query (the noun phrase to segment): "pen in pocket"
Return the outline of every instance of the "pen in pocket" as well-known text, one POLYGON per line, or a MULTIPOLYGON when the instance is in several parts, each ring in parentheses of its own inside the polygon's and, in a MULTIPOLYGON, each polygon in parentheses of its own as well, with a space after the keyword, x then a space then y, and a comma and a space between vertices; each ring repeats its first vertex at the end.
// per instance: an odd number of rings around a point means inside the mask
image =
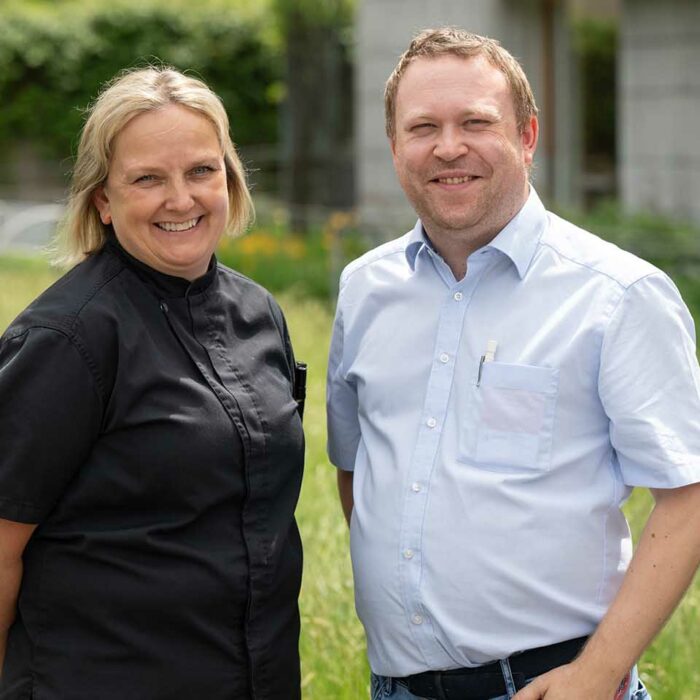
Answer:
POLYGON ((478 369, 476 385, 478 387, 480 386, 483 368, 485 363, 494 361, 496 352, 498 345, 498 341, 494 340, 488 340, 486 352, 481 356, 478 369))

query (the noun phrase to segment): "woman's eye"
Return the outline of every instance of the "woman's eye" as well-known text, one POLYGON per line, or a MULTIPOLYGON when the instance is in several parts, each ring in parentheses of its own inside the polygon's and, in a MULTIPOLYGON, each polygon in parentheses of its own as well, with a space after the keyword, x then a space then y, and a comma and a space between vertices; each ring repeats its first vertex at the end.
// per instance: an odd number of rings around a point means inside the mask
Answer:
POLYGON ((193 169, 192 172, 193 174, 198 175, 209 174, 207 173, 213 172, 213 168, 211 166, 201 165, 203 166, 198 166, 193 169))
POLYGON ((146 183, 154 180, 156 178, 152 175, 146 174, 148 175, 143 175, 138 177, 135 181, 135 183, 146 183))

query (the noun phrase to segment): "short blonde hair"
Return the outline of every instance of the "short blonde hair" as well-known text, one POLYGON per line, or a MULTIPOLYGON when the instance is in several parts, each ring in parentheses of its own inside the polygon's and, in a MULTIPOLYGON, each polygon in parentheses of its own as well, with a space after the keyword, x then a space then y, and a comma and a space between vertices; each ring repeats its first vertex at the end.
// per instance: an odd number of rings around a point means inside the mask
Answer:
POLYGON ((387 136, 393 141, 395 134, 396 97, 400 81, 408 66, 417 58, 432 58, 444 55, 453 55, 466 58, 484 56, 492 65, 503 73, 508 81, 514 104, 517 126, 521 132, 525 129, 530 118, 536 115, 538 110, 529 82, 520 64, 497 40, 453 27, 444 27, 433 29, 426 29, 415 36, 408 48, 401 56, 397 65, 386 83, 384 95, 385 103, 385 125, 387 136))
POLYGON ((93 201, 94 193, 107 179, 115 138, 131 119, 140 114, 172 104, 179 104, 199 113, 208 119, 214 127, 223 152, 229 197, 229 215, 226 232, 233 237, 245 231, 253 217, 253 206, 246 180, 246 173, 229 134, 229 121, 221 100, 203 81, 184 74, 168 66, 152 66, 123 71, 105 85, 97 98, 87 111, 88 116, 81 133, 65 215, 61 224, 54 256, 55 263, 71 266, 101 249, 110 234, 111 226, 103 224, 93 201))

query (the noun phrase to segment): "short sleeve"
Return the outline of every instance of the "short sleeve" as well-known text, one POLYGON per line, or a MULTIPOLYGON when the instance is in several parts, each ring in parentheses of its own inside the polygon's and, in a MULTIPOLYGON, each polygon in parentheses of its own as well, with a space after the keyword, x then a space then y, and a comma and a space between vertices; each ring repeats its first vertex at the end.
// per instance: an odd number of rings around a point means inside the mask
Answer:
POLYGON ((671 280, 661 272, 641 279, 627 289, 613 313, 602 344, 599 383, 601 401, 610 421, 610 438, 617 455, 623 481, 628 485, 655 488, 675 488, 700 481, 700 376, 696 354, 694 324, 691 316, 671 280))
POLYGON ((48 515, 86 459, 98 434, 101 421, 101 403, 91 371, 80 351, 66 335, 58 331, 45 328, 33 328, 15 336, 4 337, 0 342, 0 479, 0 517, 26 523, 39 523, 48 515))
POLYGON ((347 471, 353 470, 361 435, 359 422, 357 393, 354 385, 347 380, 343 365, 344 343, 344 330, 341 303, 340 299, 334 323, 329 355, 327 382, 327 413, 328 453, 330 461, 336 466, 347 471))

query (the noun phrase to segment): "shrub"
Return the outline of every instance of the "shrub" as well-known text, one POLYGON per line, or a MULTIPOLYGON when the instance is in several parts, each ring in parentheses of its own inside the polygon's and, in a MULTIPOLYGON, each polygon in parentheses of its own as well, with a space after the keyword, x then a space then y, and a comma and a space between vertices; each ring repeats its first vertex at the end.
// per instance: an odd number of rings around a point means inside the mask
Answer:
POLYGON ((107 3, 64 0, 46 4, 9 2, 0 11, 0 98, 4 107, 0 112, 0 147, 6 147, 19 139, 35 141, 47 156, 63 158, 71 154, 82 122, 82 111, 96 95, 100 85, 122 69, 152 62, 164 62, 203 78, 222 98, 231 119, 233 136, 238 144, 275 142, 277 137, 276 97, 281 73, 279 53, 264 20, 265 14, 244 1, 187 3, 182 0, 142 0, 138 3, 116 0, 107 3))
POLYGON ((337 290, 338 278, 343 266, 367 249, 367 242, 352 229, 353 220, 349 214, 338 212, 329 217, 324 227, 313 229, 303 235, 290 233, 285 225, 277 223, 259 226, 241 238, 223 238, 216 253, 221 262, 253 279, 271 291, 277 293, 289 290, 301 296, 309 296, 322 300, 332 300, 337 290))

